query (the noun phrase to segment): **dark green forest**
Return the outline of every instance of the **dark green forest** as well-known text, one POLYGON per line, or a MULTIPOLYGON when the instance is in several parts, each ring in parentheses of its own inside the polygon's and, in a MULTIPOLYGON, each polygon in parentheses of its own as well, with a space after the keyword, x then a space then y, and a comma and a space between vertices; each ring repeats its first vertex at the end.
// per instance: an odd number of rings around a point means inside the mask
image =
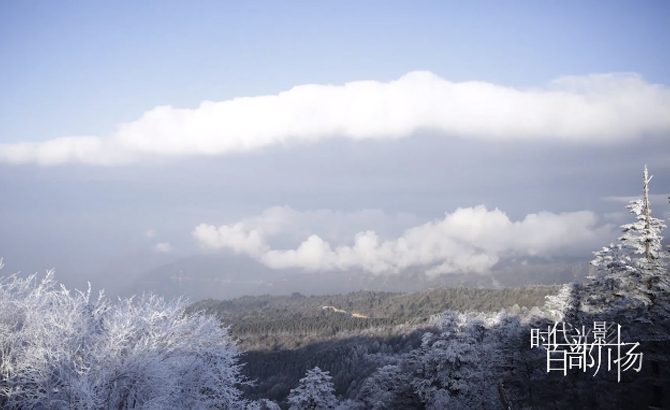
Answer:
POLYGON ((375 370, 420 347, 425 332, 435 332, 441 313, 449 311, 497 312, 504 308, 512 314, 526 315, 544 305, 546 296, 557 293, 560 286, 535 286, 495 289, 448 288, 409 293, 367 292, 356 292, 343 295, 307 296, 296 293, 290 296, 252 296, 223 301, 206 300, 190 306, 189 310, 203 310, 207 313, 215 313, 230 329, 231 335, 238 340, 238 347, 243 351, 240 362, 244 364, 243 373, 257 383, 253 386, 243 388, 251 399, 267 398, 282 403, 307 370, 317 366, 328 370, 333 377, 336 394, 344 398, 356 397, 363 383, 375 370), (324 307, 335 307, 340 312, 324 307))

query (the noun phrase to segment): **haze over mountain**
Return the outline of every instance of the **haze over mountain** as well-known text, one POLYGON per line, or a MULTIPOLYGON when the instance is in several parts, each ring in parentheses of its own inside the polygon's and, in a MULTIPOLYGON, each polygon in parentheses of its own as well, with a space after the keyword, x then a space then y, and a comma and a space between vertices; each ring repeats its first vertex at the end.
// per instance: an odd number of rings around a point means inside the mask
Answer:
POLYGON ((287 270, 276 271, 268 268, 250 258, 230 255, 211 254, 186 257, 141 273, 134 282, 118 290, 124 295, 130 295, 151 289, 169 297, 184 295, 195 301, 208 298, 219 299, 230 299, 246 295, 289 295, 295 292, 307 295, 341 294, 361 290, 395 292, 411 292, 434 288, 458 286, 495 288, 533 284, 558 284, 584 279, 589 271, 588 261, 549 263, 545 261, 523 262, 508 262, 497 267, 489 274, 468 273, 431 277, 420 271, 411 271, 390 275, 375 275, 363 271, 306 273, 287 270))

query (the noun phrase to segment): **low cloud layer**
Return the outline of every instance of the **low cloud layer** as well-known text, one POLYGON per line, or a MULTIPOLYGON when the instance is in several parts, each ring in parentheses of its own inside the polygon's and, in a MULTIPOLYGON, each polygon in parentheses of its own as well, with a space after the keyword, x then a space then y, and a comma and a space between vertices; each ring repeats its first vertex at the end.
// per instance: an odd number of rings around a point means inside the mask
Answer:
POLYGON ((195 156, 216 156, 255 150, 269 145, 316 142, 325 138, 374 139, 392 139, 408 137, 420 131, 430 131, 461 138, 507 140, 559 140, 593 144, 625 141, 649 135, 668 135, 670 131, 670 89, 664 85, 650 84, 635 74, 608 74, 559 78, 543 88, 523 90, 482 82, 453 83, 428 72, 412 72, 392 82, 358 81, 339 86, 327 85, 302 85, 276 95, 242 98, 219 102, 204 101, 197 109, 180 109, 167 106, 156 107, 134 122, 122 124, 108 137, 90 136, 65 137, 47 141, 0 144, 0 162, 19 164, 30 163, 53 165, 75 162, 102 165, 131 163, 148 156, 172 157, 195 156))
POLYGON ((419 267, 433 275, 456 273, 487 273, 501 258, 532 256, 556 256, 585 254, 611 239, 614 231, 612 225, 598 225, 598 216, 589 211, 556 214, 547 212, 527 215, 522 221, 513 221, 503 212, 497 209, 490 211, 483 205, 472 208, 460 208, 442 219, 411 227, 395 238, 383 239, 373 230, 360 231, 354 235, 353 243, 333 245, 316 234, 310 235, 293 249, 274 249, 268 243, 268 238, 291 230, 292 225, 281 217, 287 215, 295 221, 301 214, 288 208, 272 208, 260 216, 230 225, 214 226, 201 223, 191 234, 202 247, 213 249, 227 249, 254 257, 270 268, 298 268, 311 271, 346 270, 359 269, 378 274, 399 272, 409 268, 419 267))

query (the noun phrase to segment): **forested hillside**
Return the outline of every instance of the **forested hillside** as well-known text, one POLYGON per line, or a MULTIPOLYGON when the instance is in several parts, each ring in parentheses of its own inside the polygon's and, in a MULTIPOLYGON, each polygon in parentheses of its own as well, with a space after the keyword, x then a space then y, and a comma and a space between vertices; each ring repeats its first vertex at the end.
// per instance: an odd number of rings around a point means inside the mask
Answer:
POLYGON ((244 347, 240 360, 243 374, 257 384, 241 387, 250 400, 269 399, 288 409, 291 391, 300 385, 302 377, 317 367, 333 377, 328 382, 341 409, 376 409, 511 408, 515 409, 554 408, 616 408, 637 409, 640 403, 666 403, 670 378, 668 368, 670 326, 667 289, 657 294, 655 302, 637 302, 628 295, 620 296, 621 307, 607 306, 595 301, 607 295, 597 280, 584 285, 575 283, 557 287, 532 287, 501 290, 449 289, 409 294, 370 294, 366 292, 325 297, 259 297, 219 302, 207 301, 211 309, 219 312, 244 347), (594 370, 546 373, 546 352, 540 348, 531 349, 530 341, 531 329, 546 329, 558 320, 590 329, 597 320, 622 325, 621 339, 639 343, 646 362, 639 373, 631 370, 623 373, 621 382, 617 382, 615 373, 606 371, 604 358, 601 373, 594 377, 594 370), (452 293, 464 295, 459 311, 472 310, 465 314, 453 309, 426 316, 354 317, 352 313, 383 314, 385 304, 401 298, 406 301, 434 300, 433 308, 440 309, 440 296, 452 293), (509 295, 517 295, 532 306, 499 311, 494 308, 509 295), (480 307, 485 304, 491 307, 480 312, 463 307, 480 307), (331 307, 336 307, 351 306, 346 312, 336 312, 331 307), (369 299, 377 309, 364 310, 369 299))
POLYGON ((495 312, 505 308, 513 313, 523 313, 544 303, 545 296, 557 292, 559 286, 530 286, 518 288, 489 289, 449 288, 410 293, 366 292, 357 292, 344 295, 306 296, 296 293, 290 296, 267 296, 245 297, 224 301, 206 300, 190 306, 191 311, 200 310, 217 315, 225 323, 231 326, 231 335, 239 340, 239 348, 243 350, 262 350, 299 347, 307 343, 360 335, 386 335, 396 332, 392 329, 400 325, 414 326, 427 324, 432 315, 437 315, 447 310, 462 311, 495 312))

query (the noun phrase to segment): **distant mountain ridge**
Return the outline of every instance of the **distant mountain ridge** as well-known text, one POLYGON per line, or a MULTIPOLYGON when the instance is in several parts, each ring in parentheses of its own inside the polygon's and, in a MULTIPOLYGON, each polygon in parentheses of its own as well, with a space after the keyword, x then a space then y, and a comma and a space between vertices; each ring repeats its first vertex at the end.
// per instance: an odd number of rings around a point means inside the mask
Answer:
POLYGON ((455 274, 430 277, 420 270, 413 270, 397 274, 377 275, 361 271, 331 272, 298 272, 294 270, 274 270, 247 256, 220 253, 195 255, 176 260, 145 271, 124 291, 124 295, 154 291, 165 297, 185 296, 194 301, 206 299, 231 299, 247 295, 289 295, 295 292, 308 295, 342 294, 359 291, 394 292, 416 292, 428 289, 458 286, 478 288, 494 288, 557 284, 583 280, 589 272, 588 261, 575 260, 564 263, 538 260, 508 261, 495 266, 491 274, 455 274))

